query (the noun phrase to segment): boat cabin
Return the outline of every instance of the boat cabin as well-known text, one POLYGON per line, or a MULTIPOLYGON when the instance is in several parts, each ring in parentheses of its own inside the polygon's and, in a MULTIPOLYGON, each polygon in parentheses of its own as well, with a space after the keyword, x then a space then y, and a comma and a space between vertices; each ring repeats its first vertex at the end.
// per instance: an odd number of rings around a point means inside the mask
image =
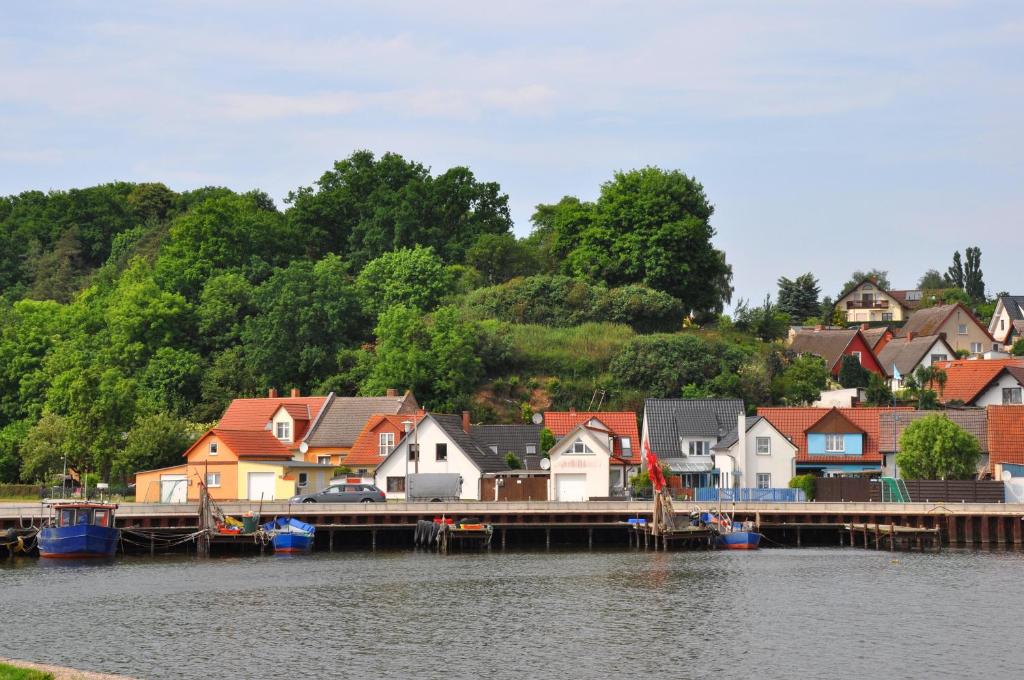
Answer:
POLYGON ((71 504, 58 504, 54 506, 55 514, 55 522, 57 527, 66 527, 86 525, 113 528, 114 524, 114 512, 118 506, 114 504, 84 503, 75 503, 71 504))

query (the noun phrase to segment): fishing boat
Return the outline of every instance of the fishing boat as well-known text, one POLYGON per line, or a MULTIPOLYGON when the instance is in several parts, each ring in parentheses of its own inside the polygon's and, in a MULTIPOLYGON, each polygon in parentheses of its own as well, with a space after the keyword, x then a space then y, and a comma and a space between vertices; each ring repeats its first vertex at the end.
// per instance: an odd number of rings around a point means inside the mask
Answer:
POLYGON ((53 511, 54 515, 50 522, 39 531, 38 538, 39 553, 41 557, 56 558, 79 558, 110 557, 114 555, 119 544, 120 530, 115 526, 114 515, 118 506, 114 504, 73 501, 74 502, 54 502, 49 504, 53 511))
POLYGON ((754 530, 753 524, 749 522, 743 523, 734 522, 727 514, 719 512, 704 512, 699 514, 699 522, 714 529, 716 533, 715 543, 717 548, 732 550, 756 550, 759 546, 761 534, 754 530))
POLYGON ((270 535, 272 545, 276 553, 300 553, 309 552, 313 546, 315 527, 311 525, 290 517, 278 517, 262 526, 263 531, 270 535))

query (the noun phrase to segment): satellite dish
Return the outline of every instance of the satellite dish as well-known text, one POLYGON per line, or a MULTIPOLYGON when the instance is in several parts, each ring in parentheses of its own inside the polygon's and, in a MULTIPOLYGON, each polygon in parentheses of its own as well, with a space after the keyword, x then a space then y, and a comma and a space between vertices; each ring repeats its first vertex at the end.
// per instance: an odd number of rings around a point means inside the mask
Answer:
POLYGON ((541 470, 549 470, 551 465, 550 459, 546 458, 542 458, 539 463, 541 470))
POLYGON ((299 444, 299 451, 304 454, 308 451, 309 447, 307 442, 304 441, 299 444))
POLYGON ((1013 478, 1013 477, 1012 473, 1008 470, 1003 470, 1001 475, 1004 482, 1010 482, 1013 478))
POLYGON ((531 418, 533 424, 538 425, 543 424, 544 418, 543 414, 538 412, 533 414, 531 418))

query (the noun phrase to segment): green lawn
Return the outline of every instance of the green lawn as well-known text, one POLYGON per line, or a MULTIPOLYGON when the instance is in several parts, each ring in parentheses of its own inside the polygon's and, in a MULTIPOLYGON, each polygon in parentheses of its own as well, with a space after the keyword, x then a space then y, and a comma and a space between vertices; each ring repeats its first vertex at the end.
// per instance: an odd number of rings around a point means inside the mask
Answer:
POLYGON ((30 669, 20 668, 3 663, 0 663, 0 680, 54 680, 52 674, 30 669))

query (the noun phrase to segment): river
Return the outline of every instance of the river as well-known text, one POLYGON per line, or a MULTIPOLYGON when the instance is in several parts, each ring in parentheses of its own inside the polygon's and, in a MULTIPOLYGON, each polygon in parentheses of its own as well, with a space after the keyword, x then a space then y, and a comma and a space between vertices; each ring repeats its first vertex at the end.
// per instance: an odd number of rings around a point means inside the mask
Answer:
POLYGON ((1020 647, 1022 554, 989 552, 893 553, 845 548, 807 548, 749 552, 538 551, 448 555, 393 551, 233 558, 131 557, 103 565, 22 559, 0 563, 0 655, 148 678, 679 678, 1012 678, 1024 676, 1024 652, 1020 647))

